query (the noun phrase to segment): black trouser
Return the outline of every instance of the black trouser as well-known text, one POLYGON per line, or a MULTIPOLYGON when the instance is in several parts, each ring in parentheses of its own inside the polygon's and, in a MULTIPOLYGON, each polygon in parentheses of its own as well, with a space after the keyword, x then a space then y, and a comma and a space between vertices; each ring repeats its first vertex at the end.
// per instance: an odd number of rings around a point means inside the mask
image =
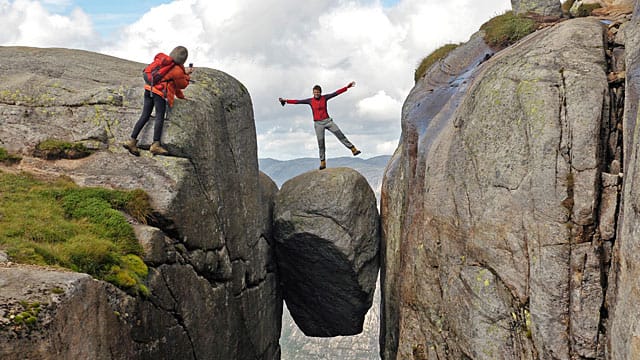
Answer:
POLYGON ((144 103, 142 113, 140 118, 135 125, 130 138, 136 139, 143 128, 150 118, 154 105, 156 110, 154 128, 153 141, 158 143, 161 139, 166 107, 166 103, 164 98, 148 90, 145 90, 144 97, 144 103))

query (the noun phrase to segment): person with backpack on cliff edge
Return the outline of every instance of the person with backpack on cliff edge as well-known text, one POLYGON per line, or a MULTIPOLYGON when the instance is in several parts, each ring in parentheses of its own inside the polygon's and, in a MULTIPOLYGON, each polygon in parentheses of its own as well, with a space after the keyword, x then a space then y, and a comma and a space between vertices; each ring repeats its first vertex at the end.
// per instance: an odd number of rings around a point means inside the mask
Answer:
POLYGON ((319 169, 322 170, 326 168, 325 149, 325 128, 333 133, 344 146, 351 150, 354 157, 361 153, 347 138, 343 133, 338 126, 328 114, 327 107, 327 101, 332 98, 347 91, 347 89, 356 85, 353 81, 346 86, 326 95, 322 95, 322 90, 319 85, 315 85, 312 90, 314 97, 301 100, 296 100, 279 98, 281 105, 290 104, 305 104, 310 105, 313 114, 314 126, 319 149, 320 163, 319 169))
POLYGON ((188 50, 183 46, 177 46, 169 54, 159 53, 154 57, 154 61, 144 69, 143 74, 145 81, 144 103, 141 115, 134 127, 130 139, 122 144, 130 153, 136 156, 141 155, 137 146, 137 137, 150 118, 154 106, 156 111, 154 125, 153 142, 149 150, 154 155, 167 155, 168 151, 161 145, 161 138, 167 104, 172 107, 176 96, 181 99, 185 98, 183 91, 188 85, 190 81, 190 74, 194 71, 191 66, 185 69, 184 64, 188 56, 188 50))

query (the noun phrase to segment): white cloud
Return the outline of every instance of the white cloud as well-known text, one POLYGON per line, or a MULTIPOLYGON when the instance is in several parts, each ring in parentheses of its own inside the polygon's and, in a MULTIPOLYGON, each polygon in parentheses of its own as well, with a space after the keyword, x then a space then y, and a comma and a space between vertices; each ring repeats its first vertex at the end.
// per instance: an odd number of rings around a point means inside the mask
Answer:
MULTIPOLYGON (((384 7, 379 0, 316 0, 303 3, 297 0, 179 0, 152 8, 136 22, 123 29, 109 46, 94 39, 95 33, 87 16, 79 10, 66 17, 50 14, 34 0, 0 0, 0 21, 19 31, 0 33, 0 44, 11 45, 59 46, 83 48, 142 62, 149 62, 156 52, 167 52, 177 45, 185 45, 189 50, 189 61, 198 66, 212 67, 227 72, 245 84, 252 97, 258 135, 259 157, 284 158, 318 156, 309 106, 280 106, 277 97, 296 98, 310 97, 313 84, 320 84, 326 92, 331 92, 354 80, 359 84, 329 102, 329 112, 352 142, 362 148, 364 157, 393 153, 400 135, 400 107, 413 85, 413 72, 422 58, 444 43, 465 41, 485 21, 510 7, 510 0, 450 0, 401 0, 394 7, 384 7)), ((327 133, 328 156, 345 156, 341 145, 327 133)))
POLYGON ((93 29, 91 19, 80 9, 73 10, 69 16, 63 16, 50 13, 38 1, 18 0, 11 2, 5 0, 0 3, 0 21, 6 29, 10 30, 0 32, 0 45, 20 45, 44 47, 68 47, 90 49, 100 45, 98 37, 93 29))
POLYGON ((380 90, 377 94, 361 100, 357 103, 358 114, 370 121, 394 119, 398 117, 400 113, 402 105, 401 101, 395 99, 387 95, 384 90, 380 90))

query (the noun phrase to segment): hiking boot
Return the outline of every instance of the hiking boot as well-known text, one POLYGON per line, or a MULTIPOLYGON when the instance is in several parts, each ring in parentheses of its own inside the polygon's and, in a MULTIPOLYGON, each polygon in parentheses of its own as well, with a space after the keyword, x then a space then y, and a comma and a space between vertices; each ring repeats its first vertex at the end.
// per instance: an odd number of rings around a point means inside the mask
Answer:
POLYGON ((357 155, 361 154, 361 151, 359 150, 354 146, 353 145, 350 149, 352 152, 353 156, 357 156, 357 155))
POLYGON ((151 144, 149 151, 154 155, 166 155, 169 153, 168 150, 167 150, 160 145, 160 142, 156 141, 151 144))
POLYGON ((319 170, 322 170, 326 168, 326 162, 325 160, 321 160, 319 170))
POLYGON ((137 140, 132 138, 131 139, 121 144, 126 149, 132 154, 136 156, 140 156, 140 152, 138 148, 137 147, 137 140))

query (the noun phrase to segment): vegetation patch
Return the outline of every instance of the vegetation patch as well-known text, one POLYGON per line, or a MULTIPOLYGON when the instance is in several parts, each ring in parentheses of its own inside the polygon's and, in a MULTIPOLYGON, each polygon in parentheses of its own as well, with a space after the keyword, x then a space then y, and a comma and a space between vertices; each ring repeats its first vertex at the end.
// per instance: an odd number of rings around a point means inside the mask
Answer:
POLYGON ((573 15, 576 17, 585 17, 590 16, 592 12, 596 9, 601 8, 601 5, 597 3, 592 3, 590 4, 580 4, 573 15))
POLYGON ((425 75, 427 71, 433 64, 447 56, 451 51, 461 45, 459 44, 447 44, 440 47, 424 58, 420 63, 414 74, 414 81, 416 82, 425 75))
POLYGON ((67 159, 77 159, 89 156, 91 152, 83 143, 75 143, 52 139, 48 139, 38 144, 35 149, 33 155, 36 157, 48 160, 67 159))
POLYGON ((566 0, 562 3, 561 7, 563 14, 567 15, 568 14, 569 14, 571 8, 575 2, 575 0, 566 0))
POLYGON ((0 163, 7 165, 13 165, 21 161, 21 157, 17 156, 18 155, 9 154, 5 148, 0 147, 0 163))
POLYGON ((125 191, 96 188, 81 188, 69 181, 61 179, 50 182, 41 181, 28 174, 8 174, 0 171, 0 246, 13 261, 20 263, 57 266, 89 274, 96 278, 108 281, 130 293, 147 295, 148 291, 143 282, 147 275, 148 269, 140 257, 143 251, 135 236, 133 229, 123 212, 144 223, 151 211, 148 195, 141 190, 125 191))
POLYGON ((537 27, 537 23, 533 20, 525 17, 515 15, 511 10, 501 15, 495 17, 482 25, 480 29, 485 32, 484 40, 490 47, 497 49, 503 49, 513 44, 527 35, 535 31, 537 27))
POLYGON ((33 328, 37 324, 38 316, 41 310, 41 306, 39 302, 34 302, 32 303, 24 301, 20 301, 20 305, 22 308, 20 312, 12 317, 12 321, 14 325, 20 326, 24 326, 29 328, 33 328))

